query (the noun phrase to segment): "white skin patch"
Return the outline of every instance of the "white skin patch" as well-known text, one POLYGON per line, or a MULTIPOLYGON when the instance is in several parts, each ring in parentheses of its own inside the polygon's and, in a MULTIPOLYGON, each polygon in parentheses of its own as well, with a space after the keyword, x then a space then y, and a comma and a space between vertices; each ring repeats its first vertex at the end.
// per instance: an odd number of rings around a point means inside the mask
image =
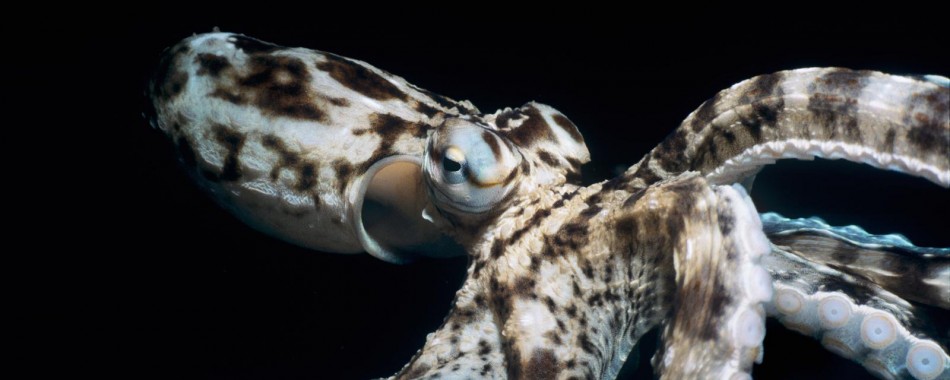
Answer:
POLYGON ((520 337, 519 343, 522 347, 522 352, 531 352, 536 348, 543 348, 549 346, 550 342, 544 337, 545 333, 556 330, 557 326, 556 321, 546 306, 539 302, 519 300, 515 302, 514 311, 516 317, 517 325, 511 327, 515 327, 520 337))

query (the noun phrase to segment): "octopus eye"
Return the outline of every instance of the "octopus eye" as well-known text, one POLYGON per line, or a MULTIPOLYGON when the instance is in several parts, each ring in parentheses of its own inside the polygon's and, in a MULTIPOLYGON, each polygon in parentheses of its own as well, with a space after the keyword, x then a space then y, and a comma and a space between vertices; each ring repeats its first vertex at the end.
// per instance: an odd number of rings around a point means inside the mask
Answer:
POLYGON ((443 157, 443 169, 447 172, 456 172, 461 171, 462 167, 460 163, 453 160, 447 157, 443 157))
POLYGON ((452 146, 445 150, 442 161, 442 174, 446 182, 450 184, 460 184, 466 181, 466 171, 464 168, 466 161, 465 154, 460 147, 452 146))
POLYGON ((459 214, 480 214, 492 209, 513 190, 522 156, 507 140, 485 127, 469 120, 457 119, 450 119, 430 136, 425 159, 424 173, 436 206, 444 210, 459 214))

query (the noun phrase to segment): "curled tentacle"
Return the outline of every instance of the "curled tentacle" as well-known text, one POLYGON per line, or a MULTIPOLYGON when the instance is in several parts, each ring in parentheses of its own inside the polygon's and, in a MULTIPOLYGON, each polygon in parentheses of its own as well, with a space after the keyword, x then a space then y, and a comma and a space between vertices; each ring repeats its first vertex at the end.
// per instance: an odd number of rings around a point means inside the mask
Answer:
POLYGON ((835 159, 840 158, 924 177, 944 187, 950 186, 950 163, 947 157, 950 145, 950 81, 943 77, 931 76, 916 78, 896 76, 870 71, 855 71, 837 68, 817 69, 813 68, 778 72, 749 79, 720 92, 688 116, 677 130, 636 165, 629 169, 625 175, 640 180, 643 186, 688 170, 700 171, 715 184, 738 183, 754 175, 763 166, 784 158, 810 159, 816 157, 835 159))
POLYGON ((775 293, 772 302, 766 305, 767 315, 777 318, 786 327, 817 339, 830 351, 860 363, 871 372, 884 379, 900 378, 935 379, 950 373, 950 358, 947 354, 948 335, 941 323, 928 314, 929 308, 916 306, 872 283, 839 271, 825 265, 802 259, 799 252, 792 253, 787 247, 773 245, 773 253, 762 260, 773 277, 775 293))
POLYGON ((856 226, 838 227, 830 226, 818 218, 788 219, 774 213, 764 213, 762 219, 765 233, 774 244, 787 247, 788 251, 814 262, 823 264, 840 271, 872 282, 905 299, 950 310, 950 248, 933 248, 917 247, 901 235, 873 235, 856 226))

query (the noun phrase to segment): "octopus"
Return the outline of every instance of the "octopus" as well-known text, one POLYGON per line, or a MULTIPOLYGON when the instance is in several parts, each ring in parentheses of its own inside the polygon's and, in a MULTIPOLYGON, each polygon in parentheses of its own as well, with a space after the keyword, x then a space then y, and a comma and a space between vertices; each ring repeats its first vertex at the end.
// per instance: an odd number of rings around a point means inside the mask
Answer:
POLYGON ((651 361, 656 376, 667 379, 749 379, 753 364, 762 361, 766 318, 773 318, 786 328, 817 340, 829 351, 858 363, 878 378, 950 379, 949 333, 928 310, 950 310, 950 249, 917 247, 901 235, 875 235, 855 226, 835 227, 817 218, 792 219, 773 213, 759 213, 748 194, 758 171, 779 159, 842 159, 920 177, 947 188, 950 182, 950 79, 931 75, 911 77, 836 68, 799 69, 758 76, 721 91, 689 115, 676 130, 638 162, 611 180, 582 184, 581 167, 591 159, 582 133, 568 117, 548 105, 534 102, 485 114, 472 104, 429 92, 364 62, 314 50, 284 47, 236 34, 215 32, 188 38, 164 52, 148 91, 152 107, 150 121, 173 141, 186 173, 220 205, 254 229, 291 243, 323 252, 366 253, 390 263, 407 263, 416 258, 468 255, 466 278, 442 324, 393 379, 509 378, 514 379, 616 379, 635 344, 650 330, 659 327, 661 343, 651 361))

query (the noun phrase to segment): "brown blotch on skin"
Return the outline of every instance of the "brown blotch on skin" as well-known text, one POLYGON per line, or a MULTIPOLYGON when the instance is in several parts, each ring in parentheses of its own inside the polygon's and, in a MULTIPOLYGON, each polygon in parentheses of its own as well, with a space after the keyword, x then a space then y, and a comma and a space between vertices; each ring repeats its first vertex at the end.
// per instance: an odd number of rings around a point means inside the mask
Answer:
POLYGON ((507 129, 511 127, 510 123, 513 118, 518 120, 523 119, 525 115, 518 109, 513 109, 502 112, 498 115, 495 120, 495 124, 497 128, 502 130, 507 129))
MULTIPOLYGON (((594 293, 587 299, 587 303, 591 306, 596 308, 603 305, 602 297, 602 293, 594 293)), ((593 278, 592 272, 592 268, 588 267, 589 268, 585 268, 585 272, 589 270, 592 273, 587 277, 593 278)))
MULTIPOLYGON (((594 269, 590 261, 585 259, 581 265, 582 273, 589 279, 593 279, 594 277, 594 269)), ((597 299, 594 297, 599 297, 599 295, 595 295, 590 298, 593 299, 597 299)))
POLYGON ((355 174, 354 167, 346 160, 341 158, 335 160, 331 163, 331 167, 336 171, 336 179, 338 182, 338 187, 341 194, 345 194, 346 187, 351 181, 351 177, 355 174))
POLYGON ((529 379, 544 380, 555 379, 559 371, 559 365, 554 351, 550 349, 535 349, 527 363, 524 366, 523 377, 529 379))
POLYGON ((333 105, 339 107, 349 107, 350 103, 348 99, 342 98, 328 97, 325 99, 333 105))
POLYGON ((512 289, 515 294, 525 297, 534 298, 537 296, 534 290, 536 284, 536 280, 530 277, 524 276, 525 277, 520 277, 515 280, 514 285, 512 289))
POLYGON ((549 296, 545 296, 544 300, 545 304, 550 312, 555 315, 557 308, 557 306, 554 300, 549 296))
POLYGON ((740 98, 740 103, 748 103, 757 101, 763 98, 777 96, 782 96, 784 93, 780 86, 785 74, 779 73, 775 73, 773 74, 761 75, 755 78, 750 82, 747 90, 740 98))
POLYGON ((490 148, 492 152, 495 159, 499 160, 501 156, 501 149, 499 145, 497 140, 493 134, 487 131, 483 131, 481 135, 483 140, 490 148))
MULTIPOLYGON (((373 164, 384 158, 394 154, 392 147, 405 133, 417 139, 423 139, 427 137, 428 131, 433 126, 422 123, 415 123, 390 114, 374 114, 370 116, 370 128, 361 130, 353 131, 353 135, 374 134, 379 136, 380 140, 376 149, 372 154, 370 158, 355 167, 356 171, 360 173, 364 172, 373 164)), ((434 163, 439 164, 441 161, 441 152, 436 152, 433 148, 431 139, 428 143, 431 159, 438 159, 434 163)))
POLYGON ((646 193, 645 189, 638 191, 628 197, 624 202, 622 206, 624 208, 632 207, 638 200, 642 198, 642 196, 646 193))
POLYGON ((540 268, 541 263, 541 259, 537 256, 536 255, 532 255, 530 260, 530 264, 529 267, 532 272, 537 272, 540 268))
POLYGON ((808 90, 813 93, 836 93, 841 94, 849 98, 859 98, 863 89, 867 86, 869 77, 874 72, 866 71, 854 71, 846 69, 832 69, 815 80, 815 82, 810 84, 808 90))
POLYGON ((690 158, 688 163, 690 170, 695 170, 700 171, 705 174, 717 167, 726 160, 739 154, 747 148, 753 146, 758 142, 751 133, 748 133, 746 128, 731 128, 719 126, 711 126, 712 130, 705 136, 696 149, 694 156, 690 158))
POLYGON ((633 174, 633 178, 639 178, 643 180, 645 184, 649 185, 659 181, 662 179, 654 170, 649 167, 649 161, 653 158, 647 157, 637 168, 637 169, 633 174))
POLYGON ((583 162, 577 159, 570 157, 564 157, 568 162, 570 166, 567 170, 566 176, 565 176, 568 183, 576 184, 580 185, 583 180, 581 169, 583 162))
POLYGON ((167 82, 162 86, 164 97, 167 99, 171 99, 175 97, 183 91, 189 79, 187 72, 180 70, 174 70, 169 76, 167 82))
POLYGON ((438 109, 431 106, 423 102, 418 101, 414 101, 412 104, 413 109, 425 115, 431 119, 443 112, 438 109))
POLYGON ((255 105, 266 115, 327 122, 326 112, 316 104, 315 98, 307 86, 311 81, 311 76, 302 60, 292 57, 270 56, 253 56, 250 61, 251 73, 246 77, 239 80, 238 85, 246 91, 255 92, 255 105))
POLYGON ((550 153, 544 150, 539 150, 537 153, 538 158, 543 162, 549 166, 554 167, 559 167, 561 162, 550 153))
POLYGON ((388 114, 375 114, 370 116, 371 126, 371 130, 381 137, 382 141, 391 145, 403 134, 408 134, 414 137, 422 139, 427 137, 427 133, 431 126, 421 123, 417 123, 411 122, 394 115, 388 114))
POLYGON ((735 225, 735 221, 734 216, 730 213, 720 213, 718 219, 719 227, 721 232, 723 236, 729 235, 732 231, 735 225))
POLYGON ((828 138, 859 142, 862 138, 857 119, 858 101, 864 88, 868 83, 869 71, 854 71, 843 69, 835 69, 821 76, 808 86, 808 92, 812 94, 809 98, 807 108, 812 114, 817 124, 827 129, 828 138))
POLYGON ((775 127, 781 111, 784 107, 784 99, 778 98, 777 100, 761 101, 754 102, 752 105, 752 113, 748 115, 742 114, 739 115, 741 124, 754 141, 761 141, 763 129, 770 127, 775 127))
POLYGON ((907 108, 912 110, 905 115, 903 122, 910 127, 906 136, 909 142, 922 151, 929 154, 941 154, 945 157, 950 148, 950 129, 946 126, 950 118, 950 91, 945 88, 939 88, 934 90, 912 95, 908 100, 907 108))
POLYGON ((338 82, 346 87, 372 99, 381 100, 388 100, 392 99, 407 100, 408 96, 395 85, 383 77, 369 69, 342 57, 327 53, 325 53, 325 61, 315 64, 318 69, 326 72, 338 82))
POLYGON ((519 168, 520 173, 528 177, 531 173, 531 164, 528 160, 522 159, 519 168))
POLYGON ((574 123, 570 121, 567 117, 561 114, 557 114, 553 116, 553 121, 563 129, 568 132, 571 137, 576 141, 580 143, 584 143, 584 138, 574 123))
POLYGON ((188 73, 180 68, 178 64, 181 56, 188 54, 189 50, 188 44, 181 43, 180 44, 166 51, 160 59, 152 83, 151 81, 150 90, 152 97, 164 102, 172 100, 183 91, 186 86, 189 79, 188 73))
POLYGON ((316 165, 310 162, 305 162, 298 168, 298 180, 294 190, 301 191, 309 190, 317 184, 317 172, 316 165))
MULTIPOLYGON (((578 335, 577 342, 578 344, 583 351, 589 354, 593 354, 600 358, 600 353, 596 347, 590 339, 586 332, 582 332, 578 335)), ((585 321, 584 324, 587 322, 583 319, 580 321, 585 321)))
POLYGON ((283 169, 293 170, 296 174, 297 181, 294 186, 294 190, 301 192, 311 190, 318 182, 318 167, 317 163, 305 161, 301 158, 299 154, 288 149, 282 140, 273 135, 267 135, 262 138, 261 143, 263 147, 278 154, 278 161, 272 169, 270 173, 270 177, 272 181, 276 181, 279 177, 280 171, 283 169))
POLYGON ((479 309, 482 309, 487 306, 487 303, 483 295, 479 294, 473 298, 473 301, 479 309))
MULTIPOLYGON (((570 318, 573 318, 577 316, 577 307, 573 304, 569 305, 565 308, 565 311, 570 318)), ((581 292, 575 291, 575 294, 573 295, 575 298, 579 296, 581 292)))
POLYGON ((539 110, 533 107, 523 107, 521 111, 527 118, 516 128, 504 131, 510 140, 520 147, 529 147, 542 140, 556 141, 548 123, 544 119, 539 110))
POLYGON ((494 259, 501 257, 504 253, 504 243, 501 239, 496 239, 493 243, 490 250, 490 256, 494 259))
POLYGON ((815 93, 809 99, 807 109, 811 112, 816 123, 820 126, 826 128, 829 138, 860 142, 862 138, 857 118, 857 113, 858 107, 856 98, 844 98, 840 96, 832 94, 815 93))
POLYGON ((531 219, 528 220, 523 227, 513 232, 509 240, 516 243, 526 232, 530 230, 537 229, 542 221, 551 215, 551 211, 548 209, 541 209, 532 215, 531 219))
POLYGON ((483 339, 481 339, 478 344, 479 349, 477 353, 480 356, 488 355, 491 351, 491 346, 488 342, 483 339))
POLYGON ((895 130, 891 129, 886 132, 885 137, 883 144, 881 148, 884 152, 893 152, 895 144, 896 132, 895 130))
MULTIPOLYGON (((653 158, 659 160, 660 166, 666 170, 672 172, 680 172, 685 170, 687 163, 685 152, 687 145, 686 137, 687 133, 685 129, 677 129, 665 139, 661 143, 654 151, 653 158)), ((647 165, 641 165, 642 168, 647 165)))
POLYGON ((199 75, 208 75, 217 78, 223 70, 231 67, 230 62, 224 57, 207 53, 201 53, 196 56, 194 62, 200 66, 196 73, 199 75))
POLYGON ((564 249, 568 252, 577 252, 589 243, 589 234, 588 223, 585 218, 580 220, 573 220, 559 229, 553 239, 552 243, 558 247, 564 249))
MULTIPOLYGON (((480 372, 480 376, 485 377, 487 377, 488 373, 490 372, 492 368, 491 364, 485 363, 482 367, 480 372)), ((487 357, 485 357, 483 361, 487 361, 487 357)))
POLYGON ((239 159, 239 154, 245 143, 246 136, 235 131, 221 124, 216 124, 212 126, 212 131, 214 139, 225 148, 227 152, 221 172, 217 177, 218 180, 225 181, 233 181, 239 179, 242 174, 239 159))
POLYGON ((514 339, 510 338, 505 338, 503 344, 503 350, 506 354, 507 372, 507 379, 523 379, 526 377, 522 377, 524 364, 521 357, 521 351, 514 347, 514 339))
POLYGON ((591 205, 583 211, 581 213, 579 216, 583 219, 590 219, 599 213, 602 209, 602 207, 598 205, 591 205))
POLYGON ((694 132, 698 132, 711 123, 716 115, 716 108, 725 92, 721 91, 712 98, 703 103, 695 112, 694 116, 689 123, 689 128, 694 132))
MULTIPOLYGON (((521 171, 519 168, 514 169, 516 170, 511 170, 504 180, 502 182, 503 185, 507 185, 511 182, 516 178, 517 178, 521 171)), ((505 200, 510 199, 510 197, 515 193, 513 192, 508 195, 510 196, 505 198, 505 200)))
POLYGON ((948 142, 948 135, 947 130, 941 130, 934 126, 926 125, 912 127, 907 133, 907 139, 919 149, 926 152, 945 152, 950 151, 950 142, 948 142))

